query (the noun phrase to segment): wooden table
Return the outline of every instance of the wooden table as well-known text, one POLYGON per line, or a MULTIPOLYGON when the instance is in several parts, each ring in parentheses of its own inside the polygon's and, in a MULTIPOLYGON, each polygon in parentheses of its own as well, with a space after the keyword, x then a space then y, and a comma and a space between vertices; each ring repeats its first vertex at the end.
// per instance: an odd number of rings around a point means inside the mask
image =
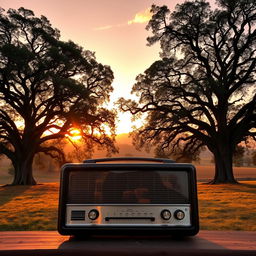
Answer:
POLYGON ((38 256, 63 255, 71 255, 78 256, 83 255, 87 256, 108 255, 114 256, 143 255, 151 256, 156 255, 164 255, 181 256, 185 255, 194 256, 211 256, 215 255, 219 256, 223 255, 256 256, 256 232, 230 231, 201 231, 196 237, 185 238, 181 240, 176 240, 172 238, 134 238, 130 237, 100 238, 92 238, 88 240, 77 240, 71 239, 67 236, 62 236, 54 231, 21 231, 9 232, 0 232, 0 255, 4 255, 8 256, 15 255, 20 256, 22 255, 27 256, 34 255, 38 256))

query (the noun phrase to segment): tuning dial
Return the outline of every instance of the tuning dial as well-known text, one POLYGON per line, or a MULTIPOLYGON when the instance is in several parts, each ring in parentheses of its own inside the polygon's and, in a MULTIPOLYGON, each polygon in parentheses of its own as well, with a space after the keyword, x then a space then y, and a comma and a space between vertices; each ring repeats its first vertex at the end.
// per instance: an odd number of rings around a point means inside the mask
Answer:
POLYGON ((181 220, 184 219, 185 215, 185 213, 181 210, 177 210, 174 212, 174 216, 177 220, 181 220))
POLYGON ((165 209, 161 211, 161 215, 162 219, 167 220, 169 220, 171 217, 171 212, 169 210, 165 209))
POLYGON ((92 220, 96 220, 98 218, 99 214, 98 210, 94 209, 92 209, 88 214, 89 219, 92 220))

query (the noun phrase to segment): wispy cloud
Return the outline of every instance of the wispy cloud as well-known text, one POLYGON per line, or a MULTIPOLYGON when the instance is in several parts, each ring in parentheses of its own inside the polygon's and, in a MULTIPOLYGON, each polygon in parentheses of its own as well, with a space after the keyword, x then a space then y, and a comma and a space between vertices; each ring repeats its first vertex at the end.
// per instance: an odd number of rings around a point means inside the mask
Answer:
POLYGON ((97 27, 93 29, 97 31, 104 30, 108 30, 114 28, 122 27, 128 24, 124 23, 124 24, 110 25, 103 26, 101 27, 97 27))
POLYGON ((152 15, 151 11, 150 13, 150 8, 147 8, 147 9, 138 13, 136 13, 133 19, 128 21, 128 25, 139 23, 146 23, 151 19, 152 15))
POLYGON ((112 28, 114 26, 110 25, 106 25, 108 26, 97 27, 93 29, 97 31, 103 30, 107 30, 112 28))
POLYGON ((126 23, 119 24, 113 25, 108 25, 100 27, 97 27, 93 29, 97 31, 104 30, 110 30, 108 29, 123 27, 128 25, 137 24, 147 23, 151 18, 152 17, 152 13, 150 12, 150 8, 147 8, 146 10, 136 13, 133 19, 130 20, 126 23))

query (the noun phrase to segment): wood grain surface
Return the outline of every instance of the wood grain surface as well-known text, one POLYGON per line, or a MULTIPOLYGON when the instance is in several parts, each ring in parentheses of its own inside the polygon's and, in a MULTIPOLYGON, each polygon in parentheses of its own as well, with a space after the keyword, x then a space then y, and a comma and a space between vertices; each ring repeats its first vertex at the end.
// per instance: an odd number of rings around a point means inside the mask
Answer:
POLYGON ((214 255, 252 255, 256 256, 256 232, 230 231, 202 231, 195 237, 184 238, 179 240, 169 237, 102 237, 96 237, 85 240, 77 240, 66 236, 62 236, 54 231, 10 231, 6 232, 0 232, 0 255, 5 255, 9 256, 14 255, 76 255, 114 255, 165 255, 179 256, 186 255, 205 255, 209 256, 214 255))

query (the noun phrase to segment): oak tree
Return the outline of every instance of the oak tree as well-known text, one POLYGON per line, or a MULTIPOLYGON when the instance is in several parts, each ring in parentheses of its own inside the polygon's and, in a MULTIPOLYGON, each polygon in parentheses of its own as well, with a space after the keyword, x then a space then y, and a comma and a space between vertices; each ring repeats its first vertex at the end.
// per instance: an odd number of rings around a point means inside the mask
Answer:
POLYGON ((22 8, 17 10, 9 9, 6 13, 2 8, 0 14, 0 153, 5 155, 11 160, 15 171, 13 184, 27 185, 36 184, 32 171, 32 165, 35 154, 42 152, 53 157, 61 156, 65 162, 63 149, 58 146, 58 142, 71 132, 73 127, 80 130, 86 143, 93 143, 99 144, 110 151, 115 151, 114 143, 115 127, 115 114, 102 106, 109 98, 109 94, 113 89, 111 85, 113 78, 113 73, 110 67, 97 62, 94 53, 79 46, 71 41, 65 42, 60 39, 60 32, 52 27, 48 19, 44 16, 36 17, 32 11, 22 8), (113 135, 108 136, 107 127, 113 135))
POLYGON ((176 6, 175 10, 171 13, 167 6, 157 6, 153 5, 151 10, 153 15, 146 28, 152 31, 152 36, 147 38, 149 46, 159 41, 161 48, 161 59, 152 64, 144 73, 137 76, 132 92, 139 96, 139 102, 122 99, 119 102, 122 110, 129 111, 137 117, 143 113, 146 117, 144 125, 136 131, 136 144, 140 147, 144 145, 157 145, 158 149, 170 151, 174 154, 181 151, 185 154, 196 155, 203 147, 207 147, 213 154, 215 159, 215 175, 212 183, 236 183, 233 173, 232 162, 235 149, 238 144, 250 138, 256 139, 256 78, 255 74, 256 64, 256 32, 255 28, 256 16, 256 6, 254 0, 218 0, 218 9, 212 10, 208 2, 201 0, 187 1, 176 6))

